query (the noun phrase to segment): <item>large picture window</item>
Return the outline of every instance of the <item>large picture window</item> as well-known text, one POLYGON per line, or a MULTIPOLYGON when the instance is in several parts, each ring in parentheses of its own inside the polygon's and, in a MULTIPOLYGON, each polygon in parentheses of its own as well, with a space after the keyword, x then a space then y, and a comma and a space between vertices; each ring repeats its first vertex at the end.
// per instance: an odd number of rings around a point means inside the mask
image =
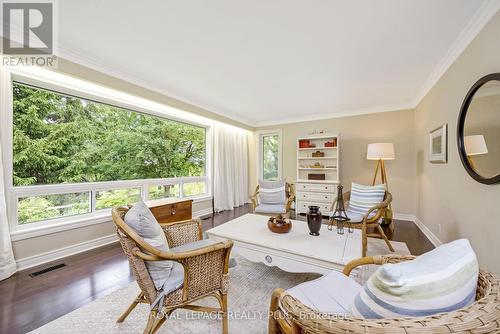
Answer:
POLYGON ((14 82, 13 87, 13 142, 12 173, 16 199, 17 224, 28 224, 68 216, 84 214, 106 209, 116 205, 132 203, 140 199, 158 199, 168 197, 182 197, 199 196, 207 193, 206 163, 207 143, 206 128, 155 116, 87 99, 14 82), (32 189, 36 189, 34 197, 32 189))

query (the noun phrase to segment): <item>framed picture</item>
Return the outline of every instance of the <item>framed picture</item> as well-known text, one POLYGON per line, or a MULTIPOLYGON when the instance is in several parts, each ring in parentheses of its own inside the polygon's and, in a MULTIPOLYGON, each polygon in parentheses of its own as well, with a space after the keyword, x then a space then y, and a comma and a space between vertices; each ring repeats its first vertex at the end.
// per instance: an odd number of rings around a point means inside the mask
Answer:
POLYGON ((447 129, 447 124, 445 124, 434 130, 429 133, 429 161, 432 163, 447 163, 448 154, 447 129))

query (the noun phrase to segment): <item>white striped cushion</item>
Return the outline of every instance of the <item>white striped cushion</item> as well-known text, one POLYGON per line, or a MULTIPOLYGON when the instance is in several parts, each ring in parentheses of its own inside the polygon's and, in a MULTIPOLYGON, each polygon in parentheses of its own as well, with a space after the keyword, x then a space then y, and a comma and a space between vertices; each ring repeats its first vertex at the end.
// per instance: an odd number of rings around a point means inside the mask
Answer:
MULTIPOLYGON (((376 205, 381 203, 384 199, 386 188, 385 184, 381 184, 373 186, 369 186, 361 185, 356 183, 352 183, 351 190, 351 196, 349 202, 349 207, 347 211, 347 217, 361 215, 363 216, 367 213, 369 209, 376 205)), ((377 213, 372 211, 371 216, 373 216, 377 213)))
POLYGON ((386 264, 381 267, 371 276, 355 299, 351 307, 351 313, 355 316, 371 319, 428 316, 439 313, 452 311, 471 305, 475 300, 476 290, 479 271, 476 256, 467 239, 460 239, 438 247, 431 251, 418 257, 414 260, 395 264, 386 264))
POLYGON ((285 204, 286 202, 285 180, 275 181, 265 181, 259 180, 259 204, 269 204, 273 205, 278 204, 285 204))

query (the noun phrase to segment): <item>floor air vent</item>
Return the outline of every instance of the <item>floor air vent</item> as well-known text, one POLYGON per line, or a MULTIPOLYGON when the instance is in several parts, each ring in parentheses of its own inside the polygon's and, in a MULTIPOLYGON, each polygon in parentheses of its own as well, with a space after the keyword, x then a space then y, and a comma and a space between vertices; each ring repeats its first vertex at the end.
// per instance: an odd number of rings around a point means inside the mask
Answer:
POLYGON ((34 278, 42 275, 51 271, 53 271, 67 266, 63 263, 62 264, 58 264, 41 270, 36 272, 29 274, 30 277, 34 278))

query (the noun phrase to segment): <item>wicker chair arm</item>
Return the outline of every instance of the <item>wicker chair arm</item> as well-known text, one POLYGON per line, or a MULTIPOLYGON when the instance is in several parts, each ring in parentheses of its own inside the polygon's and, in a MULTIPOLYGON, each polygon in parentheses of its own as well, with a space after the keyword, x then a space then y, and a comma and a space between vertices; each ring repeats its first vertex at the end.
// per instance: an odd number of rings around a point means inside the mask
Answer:
POLYGON ((388 263, 397 263, 405 261, 413 260, 416 256, 408 255, 402 255, 394 254, 396 255, 389 254, 387 255, 383 255, 369 256, 356 259, 351 261, 344 266, 343 273, 348 277, 354 268, 364 265, 374 264, 377 265, 382 265, 388 263))
POLYGON ((291 208, 292 203, 295 201, 295 194, 291 194, 287 200, 286 207, 286 212, 289 212, 291 208))
POLYGON ((197 241, 201 240, 203 239, 202 228, 202 224, 200 219, 190 219, 190 220, 168 223, 161 223, 160 225, 164 231, 166 237, 169 245, 172 248, 180 246, 197 241))
POLYGON ((171 251, 165 252, 159 250, 155 248, 153 249, 155 250, 153 254, 148 254, 137 248, 133 254, 146 261, 155 261, 170 260, 180 262, 184 260, 213 252, 224 249, 231 249, 233 244, 232 240, 225 240, 212 245, 207 246, 200 248, 188 251, 182 252, 175 252, 171 251))
POLYGON ((383 215, 385 211, 389 206, 392 201, 392 196, 390 192, 386 191, 386 193, 384 201, 370 208, 364 216, 364 221, 371 222, 375 222, 379 220, 383 215), (377 211, 376 215, 370 218, 368 217, 375 211, 377 211))
POLYGON ((255 209, 258 205, 258 200, 259 186, 257 186, 253 195, 251 196, 250 197, 252 207, 252 211, 255 211, 255 209))

